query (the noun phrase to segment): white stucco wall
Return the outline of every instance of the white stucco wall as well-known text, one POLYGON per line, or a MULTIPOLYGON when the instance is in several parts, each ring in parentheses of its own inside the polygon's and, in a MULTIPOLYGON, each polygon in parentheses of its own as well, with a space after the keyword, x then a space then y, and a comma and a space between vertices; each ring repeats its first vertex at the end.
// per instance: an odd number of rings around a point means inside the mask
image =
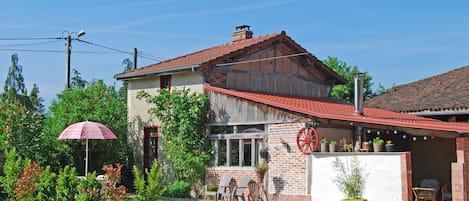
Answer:
POLYGON ((399 201, 403 200, 402 195, 401 164, 400 153, 384 153, 380 154, 370 153, 361 153, 357 154, 349 153, 320 153, 312 155, 312 170, 311 201, 337 201, 343 199, 345 196, 338 188, 334 181, 335 178, 338 173, 333 167, 333 162, 336 158, 336 157, 343 161, 350 160, 351 157, 356 156, 368 175, 365 186, 363 197, 369 201, 399 201))
MULTIPOLYGON (((159 121, 148 113, 148 111, 153 105, 147 103, 145 99, 141 100, 137 99, 137 94, 142 90, 152 95, 157 95, 157 91, 160 87, 160 80, 159 76, 147 77, 149 78, 130 80, 128 83, 128 99, 127 103, 128 109, 128 119, 130 124, 129 129, 128 142, 134 155, 134 162, 138 165, 142 165, 143 157, 143 136, 144 126, 160 125, 159 121)), ((203 93, 203 77, 197 72, 188 71, 171 75, 171 89, 182 89, 183 87, 190 88, 191 92, 196 92, 203 93)))

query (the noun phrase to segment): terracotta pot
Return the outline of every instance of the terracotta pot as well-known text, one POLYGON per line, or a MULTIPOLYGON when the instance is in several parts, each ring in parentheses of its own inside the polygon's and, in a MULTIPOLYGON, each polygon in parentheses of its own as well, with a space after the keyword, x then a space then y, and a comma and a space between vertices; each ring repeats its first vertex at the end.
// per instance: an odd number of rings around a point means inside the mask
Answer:
POLYGON ((363 142, 362 145, 362 149, 365 151, 369 151, 370 149, 370 143, 368 142, 363 142))

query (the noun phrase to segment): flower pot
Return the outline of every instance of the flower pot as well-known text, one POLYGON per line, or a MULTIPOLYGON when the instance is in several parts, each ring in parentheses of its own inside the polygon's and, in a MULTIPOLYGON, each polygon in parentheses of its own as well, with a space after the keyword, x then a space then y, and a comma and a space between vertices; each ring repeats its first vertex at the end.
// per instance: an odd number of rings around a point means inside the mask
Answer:
POLYGON ((367 201, 367 199, 359 198, 346 198, 344 199, 340 200, 342 201, 367 201))
POLYGON ((373 148, 374 152, 381 152, 383 149, 383 144, 373 144, 373 148))
POLYGON ((321 143, 320 146, 321 144, 321 152, 327 152, 328 150, 327 151, 328 146, 327 145, 329 144, 325 143, 321 143))
POLYGON ((394 144, 385 144, 385 148, 386 152, 393 152, 394 150, 394 144))
POLYGON ((335 152, 336 150, 336 144, 329 144, 329 152, 335 152))
POLYGON ((362 151, 368 152, 370 149, 370 143, 368 142, 363 142, 362 145, 362 151))

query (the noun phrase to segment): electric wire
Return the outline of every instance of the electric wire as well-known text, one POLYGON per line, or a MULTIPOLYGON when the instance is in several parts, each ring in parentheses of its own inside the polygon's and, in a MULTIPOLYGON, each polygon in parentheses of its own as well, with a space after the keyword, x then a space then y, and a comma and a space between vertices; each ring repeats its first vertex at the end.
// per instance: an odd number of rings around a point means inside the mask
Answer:
POLYGON ((65 39, 65 37, 31 37, 27 38, 0 38, 0 40, 54 40, 65 39))
POLYGON ((75 39, 78 41, 91 45, 98 47, 100 47, 106 49, 111 50, 122 53, 126 54, 133 55, 133 54, 134 53, 125 51, 110 47, 102 45, 97 44, 92 42, 79 39, 75 39))
POLYGON ((41 42, 32 43, 16 44, 0 45, 0 47, 12 47, 27 46, 31 46, 44 44, 51 43, 59 41, 58 39, 55 39, 53 40, 41 42))
POLYGON ((302 52, 304 53, 299 53, 295 54, 285 55, 281 56, 273 57, 258 59, 244 61, 234 62, 218 64, 215 65, 218 67, 231 65, 240 64, 249 63, 263 61, 273 60, 277 59, 293 57, 310 54, 312 53, 306 52, 302 52))

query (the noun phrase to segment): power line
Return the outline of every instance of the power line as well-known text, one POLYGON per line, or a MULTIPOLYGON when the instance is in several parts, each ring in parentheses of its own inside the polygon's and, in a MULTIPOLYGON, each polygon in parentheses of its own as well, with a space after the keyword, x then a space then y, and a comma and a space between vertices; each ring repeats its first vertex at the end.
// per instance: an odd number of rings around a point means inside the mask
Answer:
POLYGON ((111 50, 122 53, 126 54, 130 54, 130 55, 134 54, 132 52, 128 52, 114 48, 105 46, 103 45, 101 45, 91 42, 79 39, 76 40, 90 45, 91 45, 99 47, 106 49, 111 50))
POLYGON ((0 40, 55 40, 64 39, 64 37, 31 37, 27 38, 0 38, 0 40))
POLYGON ((30 46, 44 44, 55 42, 59 41, 59 39, 55 39, 53 40, 42 42, 31 43, 19 44, 14 44, 4 45, 0 45, 0 47, 13 47, 26 46, 30 46))
POLYGON ((278 59, 285 58, 294 57, 303 55, 312 54, 308 52, 303 52, 305 53, 301 53, 286 55, 274 57, 265 58, 261 59, 249 60, 245 61, 233 62, 228 63, 216 64, 217 67, 224 66, 239 64, 249 63, 261 61, 265 61, 278 59))
MULTIPOLYGON (((17 51, 22 52, 20 51, 27 52, 32 52, 49 53, 63 53, 66 51, 60 50, 43 50, 35 49, 37 50, 31 49, 18 49, 4 48, 0 48, 0 51, 17 51)), ((92 54, 123 54, 121 53, 112 52, 108 52, 90 51, 74 51, 74 53, 92 54)))

